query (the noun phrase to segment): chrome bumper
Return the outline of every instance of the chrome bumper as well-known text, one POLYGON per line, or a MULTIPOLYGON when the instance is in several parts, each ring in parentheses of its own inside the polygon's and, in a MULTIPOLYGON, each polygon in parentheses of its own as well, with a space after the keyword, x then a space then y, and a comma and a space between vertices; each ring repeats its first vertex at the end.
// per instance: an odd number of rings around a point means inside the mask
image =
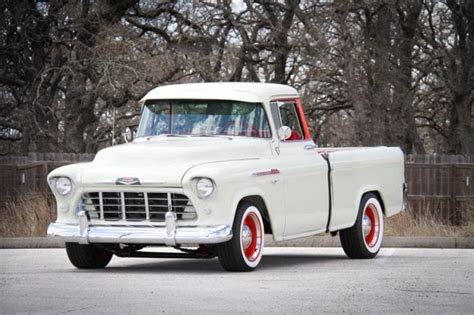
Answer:
POLYGON ((90 226, 86 213, 80 211, 79 216, 79 225, 55 223, 50 224, 47 231, 48 237, 56 238, 60 238, 66 242, 74 242, 82 244, 97 243, 147 244, 162 244, 172 246, 179 244, 213 244, 225 242, 232 238, 232 230, 229 225, 225 225, 205 227, 176 227, 176 218, 171 214, 166 216, 166 226, 162 227, 141 227, 119 226, 90 226))

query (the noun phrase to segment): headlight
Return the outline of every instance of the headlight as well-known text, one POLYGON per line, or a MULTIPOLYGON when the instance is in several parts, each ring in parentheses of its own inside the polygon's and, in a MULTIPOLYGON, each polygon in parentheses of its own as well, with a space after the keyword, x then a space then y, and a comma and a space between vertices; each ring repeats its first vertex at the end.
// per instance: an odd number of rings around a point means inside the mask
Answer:
POLYGON ((57 193, 63 196, 65 196, 71 193, 73 187, 72 186, 72 182, 69 178, 65 177, 57 177, 53 179, 53 181, 52 186, 57 193))
POLYGON ((199 198, 206 198, 210 196, 214 191, 215 187, 213 182, 211 179, 207 178, 201 178, 197 180, 196 185, 196 191, 199 198))

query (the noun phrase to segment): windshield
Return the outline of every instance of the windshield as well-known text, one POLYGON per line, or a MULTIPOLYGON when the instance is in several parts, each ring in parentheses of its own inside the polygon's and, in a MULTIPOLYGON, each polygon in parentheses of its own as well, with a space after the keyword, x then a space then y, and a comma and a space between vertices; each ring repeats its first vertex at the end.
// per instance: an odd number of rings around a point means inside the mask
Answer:
POLYGON ((145 104, 137 133, 137 137, 153 136, 165 134, 170 135, 185 135, 208 136, 220 135, 258 137, 263 138, 267 138, 271 137, 271 133, 268 121, 263 106, 257 103, 251 103, 235 101, 221 100, 148 100, 145 104))

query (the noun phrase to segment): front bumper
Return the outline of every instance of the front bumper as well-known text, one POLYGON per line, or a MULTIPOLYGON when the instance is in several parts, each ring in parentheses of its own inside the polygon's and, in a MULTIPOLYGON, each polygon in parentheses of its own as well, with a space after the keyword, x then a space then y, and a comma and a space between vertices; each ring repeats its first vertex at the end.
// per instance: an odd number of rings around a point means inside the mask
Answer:
POLYGON ((225 225, 202 227, 176 227, 176 218, 171 214, 166 216, 166 226, 162 227, 141 227, 119 226, 91 226, 85 212, 79 212, 79 225, 56 223, 50 224, 48 228, 48 237, 59 238, 67 242, 74 242, 82 244, 97 243, 138 244, 157 244, 173 246, 180 244, 213 244, 225 242, 232 238, 232 231, 231 226, 225 225))

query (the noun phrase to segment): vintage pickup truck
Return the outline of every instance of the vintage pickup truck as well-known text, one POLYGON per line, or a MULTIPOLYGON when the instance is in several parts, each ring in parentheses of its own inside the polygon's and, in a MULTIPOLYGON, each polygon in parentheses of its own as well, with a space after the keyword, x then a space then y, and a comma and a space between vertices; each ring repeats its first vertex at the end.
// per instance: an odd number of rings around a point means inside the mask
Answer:
POLYGON ((339 234, 344 251, 350 258, 371 258, 376 256, 381 246, 384 229, 384 219, 400 212, 404 204, 404 160, 401 149, 394 147, 336 148, 318 148, 311 138, 303 112, 300 97, 294 88, 285 85, 257 83, 199 83, 162 86, 152 90, 141 100, 142 114, 134 141, 100 150, 92 162, 74 164, 58 168, 48 175, 48 181, 57 201, 57 221, 49 226, 47 235, 65 240, 67 254, 72 264, 78 268, 104 268, 114 255, 121 257, 179 257, 212 258, 217 256, 224 269, 231 271, 252 271, 261 261, 265 234, 271 234, 275 242, 325 233, 339 234), (180 251, 142 251, 145 246, 173 246, 180 251))

